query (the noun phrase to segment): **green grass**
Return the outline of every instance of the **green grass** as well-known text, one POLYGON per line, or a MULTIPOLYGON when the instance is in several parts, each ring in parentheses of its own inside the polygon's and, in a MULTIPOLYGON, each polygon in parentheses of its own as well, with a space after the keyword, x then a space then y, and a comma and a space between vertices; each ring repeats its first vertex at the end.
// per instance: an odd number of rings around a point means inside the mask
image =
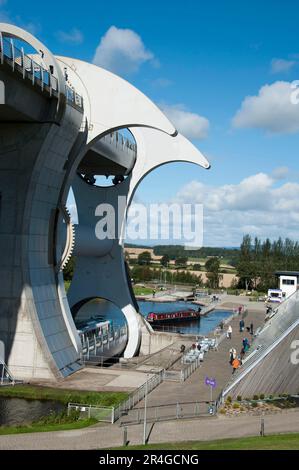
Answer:
MULTIPOLYGON (((299 450, 299 433, 295 434, 285 434, 271 435, 263 437, 251 437, 236 439, 227 439, 211 441, 206 442, 202 441, 156 444, 150 444, 146 446, 130 446, 126 449, 133 450, 143 450, 147 449, 149 450, 153 449, 158 450, 299 450)), ((124 447, 119 449, 124 449, 124 447)))
MULTIPOLYGON (((66 405, 70 402, 108 407, 115 406, 127 398, 128 394, 124 392, 103 392, 79 391, 60 389, 30 385, 16 385, 14 386, 0 387, 0 397, 7 398, 18 398, 30 400, 51 400, 58 401, 66 405)), ((37 432, 43 432, 84 428, 93 424, 98 423, 98 420, 93 418, 89 419, 79 419, 79 414, 75 412, 71 415, 67 416, 66 409, 60 413, 54 413, 46 416, 38 421, 29 424, 13 426, 4 426, 0 427, 0 435, 37 432)), ((99 410, 96 418, 101 419, 105 418, 109 410, 99 410)))
POLYGON ((136 286, 133 288, 135 295, 149 295, 153 293, 153 288, 143 287, 136 286))
POLYGON ((90 426, 97 423, 96 419, 90 418, 92 419, 78 420, 74 421, 65 423, 56 423, 50 424, 34 423, 26 425, 16 426, 4 426, 0 427, 0 435, 17 434, 23 433, 44 432, 60 431, 65 430, 79 429, 90 426))
POLYGON ((83 391, 61 389, 31 385, 16 385, 14 386, 0 387, 0 397, 13 398, 19 398, 31 400, 51 400, 58 401, 64 404, 69 402, 94 405, 103 406, 115 406, 127 398, 128 394, 125 392, 105 392, 83 391))

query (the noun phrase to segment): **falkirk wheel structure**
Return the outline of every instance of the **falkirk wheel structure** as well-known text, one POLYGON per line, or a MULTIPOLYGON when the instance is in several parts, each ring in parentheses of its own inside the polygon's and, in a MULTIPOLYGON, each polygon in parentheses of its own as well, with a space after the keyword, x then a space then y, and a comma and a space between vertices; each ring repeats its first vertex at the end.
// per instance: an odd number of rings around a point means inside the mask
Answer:
POLYGON ((152 170, 165 163, 179 161, 191 162, 207 169, 210 163, 188 140, 178 133, 166 116, 145 96, 125 80, 101 68, 77 59, 54 56, 48 48, 28 32, 12 25, 0 23, 0 358, 16 378, 60 379, 82 368, 82 346, 73 318, 82 305, 91 299, 102 298, 111 302, 121 310, 126 320, 128 335, 123 357, 129 358, 140 353, 145 336, 154 334, 138 310, 127 274, 123 249, 123 236, 128 208, 138 184, 152 170), (98 220, 96 209, 100 203, 109 203, 117 212, 116 238, 99 240, 95 234, 95 227, 98 220), (65 291, 62 271, 72 253, 77 257, 74 277, 67 296, 65 291), (78 223, 74 228, 65 204, 71 187, 77 203, 78 223), (93 184, 95 175, 117 175, 120 183, 109 187, 99 187, 93 184), (134 139, 133 145, 116 132, 127 128, 134 139), (119 196, 125 196, 126 204, 120 210, 118 203, 119 196), (29 54, 21 44, 25 44, 33 52, 29 54))

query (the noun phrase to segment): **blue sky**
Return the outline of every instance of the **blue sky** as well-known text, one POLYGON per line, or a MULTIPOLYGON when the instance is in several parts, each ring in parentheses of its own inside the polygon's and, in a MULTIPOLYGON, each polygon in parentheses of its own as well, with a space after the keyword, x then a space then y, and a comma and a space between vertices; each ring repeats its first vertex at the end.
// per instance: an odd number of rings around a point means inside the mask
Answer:
POLYGON ((177 119, 176 126, 199 147, 211 162, 212 167, 209 171, 183 164, 175 164, 163 167, 145 179, 137 192, 138 200, 161 202, 172 200, 204 202, 205 215, 205 245, 234 245, 239 243, 245 231, 264 237, 288 236, 298 238, 299 209, 297 200, 299 187, 298 153, 299 143, 299 106, 289 104, 290 84, 299 78, 299 56, 298 33, 299 2, 284 0, 245 1, 223 0, 207 2, 203 0, 163 1, 85 1, 80 4, 70 1, 37 2, 32 0, 0 0, 0 18, 28 28, 57 54, 68 55, 111 68, 131 56, 131 70, 116 70, 177 119), (139 42, 130 56, 130 49, 135 46, 125 33, 123 51, 113 49, 113 37, 123 34, 123 30, 130 30, 139 37, 139 42), (204 120, 190 126, 189 112, 204 120), (96 50, 104 37, 106 48, 103 54, 103 47, 96 56, 96 50))

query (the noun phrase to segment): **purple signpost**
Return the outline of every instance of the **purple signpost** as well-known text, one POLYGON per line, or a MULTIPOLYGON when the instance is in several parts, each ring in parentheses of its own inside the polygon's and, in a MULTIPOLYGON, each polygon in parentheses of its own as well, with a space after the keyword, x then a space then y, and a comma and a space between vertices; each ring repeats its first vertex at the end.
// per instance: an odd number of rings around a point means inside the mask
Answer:
POLYGON ((205 380, 205 384, 210 387, 210 400, 212 403, 213 399, 213 389, 216 388, 217 384, 216 380, 217 379, 213 378, 206 377, 205 380))

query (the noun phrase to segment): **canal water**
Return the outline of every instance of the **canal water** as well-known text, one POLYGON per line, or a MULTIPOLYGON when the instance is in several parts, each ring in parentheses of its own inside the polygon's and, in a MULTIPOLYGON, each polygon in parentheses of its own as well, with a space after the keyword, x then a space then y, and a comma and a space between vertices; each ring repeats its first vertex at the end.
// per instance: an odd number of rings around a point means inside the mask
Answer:
MULTIPOLYGON (((201 320, 188 321, 184 323, 175 323, 172 327, 159 325, 156 329, 167 331, 180 332, 184 334, 195 334, 206 335, 215 329, 220 322, 230 316, 232 312, 223 310, 216 310, 207 315, 200 318, 201 320)), ((125 323, 124 317, 121 311, 112 303, 102 299, 94 299, 83 306, 78 313, 77 320, 86 321, 92 317, 101 316, 105 319, 110 319, 117 325, 121 325, 125 323)), ((139 301, 140 312, 146 317, 151 312, 167 312, 180 310, 190 308, 197 310, 198 306, 188 302, 165 302, 139 301)))
POLYGON ((37 421, 53 412, 58 413, 65 409, 65 405, 56 401, 52 401, 28 400, 16 398, 8 398, 0 397, 0 426, 11 426, 27 424, 37 421))
MULTIPOLYGON (((161 325, 158 325, 153 328, 159 331, 167 331, 185 334, 205 335, 211 332, 219 325, 221 321, 231 316, 232 311, 220 310, 215 309, 207 315, 195 320, 177 323, 161 325)), ((138 301, 141 313, 146 317, 151 312, 171 312, 191 308, 197 311, 198 306, 188 302, 160 302, 138 301)))

